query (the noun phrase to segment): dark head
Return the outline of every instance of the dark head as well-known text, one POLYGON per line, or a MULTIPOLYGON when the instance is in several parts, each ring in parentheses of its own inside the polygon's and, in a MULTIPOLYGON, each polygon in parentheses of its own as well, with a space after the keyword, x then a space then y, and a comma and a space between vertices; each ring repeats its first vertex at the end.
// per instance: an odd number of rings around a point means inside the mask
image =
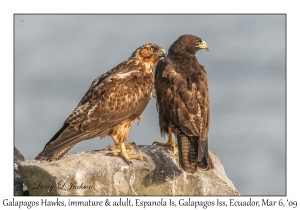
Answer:
POLYGON ((186 54, 186 53, 195 55, 195 54, 198 50, 205 49, 208 51, 209 50, 209 46, 207 45, 205 41, 198 37, 194 35, 188 34, 187 34, 180 36, 170 47, 168 53, 171 54, 186 54))

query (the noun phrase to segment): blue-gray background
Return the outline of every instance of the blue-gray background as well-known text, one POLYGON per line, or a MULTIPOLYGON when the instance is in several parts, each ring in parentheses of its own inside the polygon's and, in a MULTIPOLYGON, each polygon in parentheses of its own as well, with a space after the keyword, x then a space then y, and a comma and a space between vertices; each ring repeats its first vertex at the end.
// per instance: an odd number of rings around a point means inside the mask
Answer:
MULTIPOLYGON (((77 105, 94 79, 129 57, 136 48, 146 43, 155 43, 166 49, 181 35, 188 33, 198 35, 210 45, 210 52, 200 51, 196 55, 200 63, 205 66, 208 75, 211 106, 211 120, 209 136, 209 148, 216 152, 225 168, 227 175, 242 195, 286 195, 285 98, 285 15, 15 15, 15 56, 15 98, 15 145, 24 155, 26 159, 33 159, 62 125, 64 121, 77 105)), ((154 141, 163 140, 159 133, 158 116, 153 98, 146 109, 140 124, 132 126, 129 140, 142 145, 149 145, 154 141)), ((102 139, 97 138, 79 143, 68 153, 99 149, 113 143, 111 138, 102 139)))

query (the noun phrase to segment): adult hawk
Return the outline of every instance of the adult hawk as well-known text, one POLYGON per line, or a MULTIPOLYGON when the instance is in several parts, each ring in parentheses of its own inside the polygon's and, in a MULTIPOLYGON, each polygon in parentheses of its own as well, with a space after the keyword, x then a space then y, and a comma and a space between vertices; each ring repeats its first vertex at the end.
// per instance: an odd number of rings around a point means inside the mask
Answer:
POLYGON ((198 167, 205 170, 209 170, 212 166, 211 162, 208 155, 208 134, 210 115, 208 85, 207 76, 203 66, 199 64, 195 54, 199 49, 209 49, 208 45, 199 37, 187 34, 178 38, 169 48, 167 57, 157 62, 155 73, 155 87, 157 103, 157 107, 159 115, 159 122, 161 134, 168 134, 168 143, 154 142, 158 145, 175 147, 176 143, 172 139, 172 131, 177 139, 178 147, 179 161, 181 168, 187 172, 192 173, 196 172, 198 167))
POLYGON ((143 160, 142 156, 137 156, 132 152, 127 153, 124 142, 128 137, 130 128, 135 121, 141 119, 143 112, 152 96, 153 85, 154 81, 152 70, 157 61, 162 57, 165 57, 165 51, 160 46, 150 43, 142 46, 135 50, 130 58, 94 80, 89 89, 83 97, 77 107, 65 121, 62 127, 45 146, 43 151, 34 159, 39 160, 47 160, 49 161, 59 159, 71 149, 78 142, 100 136, 100 138, 110 135, 116 144, 112 148, 120 147, 121 151, 120 153, 115 152, 114 155, 123 157, 129 164, 131 159, 136 159, 143 160))

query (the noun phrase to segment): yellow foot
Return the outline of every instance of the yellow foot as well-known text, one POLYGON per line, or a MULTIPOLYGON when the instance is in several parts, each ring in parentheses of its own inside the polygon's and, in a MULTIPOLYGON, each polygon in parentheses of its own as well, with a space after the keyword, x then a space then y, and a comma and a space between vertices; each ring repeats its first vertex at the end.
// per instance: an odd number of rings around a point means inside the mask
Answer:
POLYGON ((172 139, 172 131, 171 127, 168 127, 168 141, 165 143, 159 142, 155 142, 151 145, 155 144, 161 146, 170 147, 173 152, 175 152, 175 148, 177 148, 177 142, 174 142, 172 139))
POLYGON ((141 156, 137 156, 134 151, 127 152, 126 149, 133 149, 135 145, 135 143, 130 143, 126 145, 123 143, 119 144, 121 145, 113 145, 109 148, 113 151, 119 149, 122 151, 118 152, 112 152, 111 155, 114 156, 118 156, 123 157, 124 160, 129 164, 131 164, 131 159, 135 159, 140 160, 142 161, 146 159, 141 156))
POLYGON ((127 152, 122 151, 120 152, 113 152, 112 155, 114 156, 118 156, 123 157, 124 160, 129 164, 131 164, 131 159, 134 159, 142 161, 145 159, 141 156, 137 156, 134 151, 127 152))
POLYGON ((174 153, 175 149, 176 147, 177 149, 177 142, 175 142, 172 140, 170 141, 165 142, 167 143, 159 142, 153 142, 153 144, 155 144, 159 146, 161 146, 170 147, 170 148, 174 153))
MULTIPOLYGON (((105 148, 109 150, 112 151, 113 151, 121 149, 121 146, 116 144, 114 145, 112 145, 105 148)), ((126 144, 125 143, 125 148, 128 149, 134 149, 134 145, 135 146, 137 145, 133 142, 130 143, 126 144)))

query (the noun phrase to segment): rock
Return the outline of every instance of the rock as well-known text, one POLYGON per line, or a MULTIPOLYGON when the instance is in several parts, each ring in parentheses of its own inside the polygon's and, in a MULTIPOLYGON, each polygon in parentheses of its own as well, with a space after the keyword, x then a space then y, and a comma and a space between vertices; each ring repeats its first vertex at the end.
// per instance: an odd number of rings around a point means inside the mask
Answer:
POLYGON ((130 167, 121 157, 114 157, 104 150, 98 150, 67 155, 57 161, 48 162, 33 160, 19 163, 19 170, 22 178, 29 190, 30 195, 132 195, 232 195, 240 195, 226 175, 223 167, 219 159, 213 151, 209 151, 212 161, 214 165, 214 169, 207 171, 198 170, 196 174, 189 174, 180 169, 178 165, 178 157, 177 150, 175 154, 169 148, 157 146, 138 146, 135 151, 147 159, 145 161, 133 160, 130 167))
POLYGON ((18 164, 25 160, 25 159, 22 153, 15 147, 14 148, 14 196, 22 196, 23 194, 23 182, 18 171, 18 164))

